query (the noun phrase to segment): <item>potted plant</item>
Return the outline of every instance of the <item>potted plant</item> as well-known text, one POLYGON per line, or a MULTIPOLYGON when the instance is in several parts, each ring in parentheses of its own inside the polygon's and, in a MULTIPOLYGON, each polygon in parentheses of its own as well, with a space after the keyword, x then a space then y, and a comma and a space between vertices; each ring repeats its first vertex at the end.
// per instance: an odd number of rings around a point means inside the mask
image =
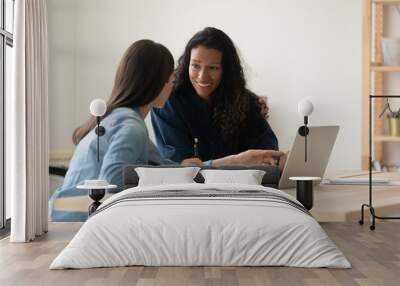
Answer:
POLYGON ((391 110, 387 113, 388 123, 389 135, 392 136, 400 136, 400 107, 397 111, 393 111, 391 110))

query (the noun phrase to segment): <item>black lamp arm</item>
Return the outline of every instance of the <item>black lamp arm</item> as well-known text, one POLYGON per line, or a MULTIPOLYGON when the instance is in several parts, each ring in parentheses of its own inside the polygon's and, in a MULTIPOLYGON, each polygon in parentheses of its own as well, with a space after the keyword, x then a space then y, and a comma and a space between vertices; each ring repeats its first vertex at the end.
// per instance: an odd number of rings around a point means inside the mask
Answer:
POLYGON ((304 125, 299 128, 298 132, 301 136, 305 137, 305 162, 307 162, 307 135, 309 134, 309 130, 307 126, 308 122, 308 116, 304 116, 304 125))
POLYGON ((96 116, 97 128, 96 126, 95 132, 97 136, 97 160, 99 163, 99 138, 104 135, 106 131, 104 127, 102 126, 100 126, 100 120, 101 122, 100 116, 96 116))
POLYGON ((308 122, 308 116, 304 116, 304 125, 307 126, 308 122))

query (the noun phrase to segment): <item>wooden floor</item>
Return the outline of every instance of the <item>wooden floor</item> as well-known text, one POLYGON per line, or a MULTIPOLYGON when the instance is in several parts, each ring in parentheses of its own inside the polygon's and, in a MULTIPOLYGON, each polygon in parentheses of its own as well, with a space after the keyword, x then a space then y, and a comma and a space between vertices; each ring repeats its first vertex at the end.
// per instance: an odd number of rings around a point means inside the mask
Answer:
POLYGON ((348 270, 334 269, 312 269, 281 267, 136 267, 108 268, 81 270, 48 270, 49 265, 54 258, 59 253, 80 227, 80 223, 52 223, 48 234, 32 243, 24 244, 10 244, 7 238, 0 241, 0 285, 4 286, 31 285, 66 285, 70 286, 81 285, 165 285, 169 286, 188 285, 291 285, 386 285, 400 285, 400 223, 392 222, 378 222, 375 232, 369 230, 368 225, 360 226, 355 223, 322 223, 323 227, 349 260, 354 268, 348 270))

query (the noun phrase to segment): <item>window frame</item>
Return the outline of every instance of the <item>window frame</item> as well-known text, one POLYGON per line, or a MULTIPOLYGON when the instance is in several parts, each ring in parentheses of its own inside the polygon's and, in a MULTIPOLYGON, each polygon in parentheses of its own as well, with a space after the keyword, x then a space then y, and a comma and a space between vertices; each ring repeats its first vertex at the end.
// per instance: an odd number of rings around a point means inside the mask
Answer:
MULTIPOLYGON (((6 127, 5 108, 6 98, 5 100, 6 86, 6 46, 13 48, 13 34, 6 30, 6 17, 11 15, 6 15, 6 0, 0 0, 1 10, 0 33, 0 58, 1 62, 0 71, 0 116, 1 120, 0 125, 0 236, 4 236, 5 234, 9 233, 10 227, 10 219, 6 219, 6 200, 5 177, 5 131, 6 127)), ((11 0, 13 5, 12 12, 14 15, 15 0, 11 0)), ((12 14, 11 17, 15 17, 12 14)))

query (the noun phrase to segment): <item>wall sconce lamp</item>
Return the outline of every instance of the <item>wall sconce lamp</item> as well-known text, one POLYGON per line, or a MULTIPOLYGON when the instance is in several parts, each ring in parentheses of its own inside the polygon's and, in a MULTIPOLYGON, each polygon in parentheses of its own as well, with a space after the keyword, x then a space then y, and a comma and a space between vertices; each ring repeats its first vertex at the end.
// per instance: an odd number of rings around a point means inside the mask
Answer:
POLYGON ((305 137, 305 162, 307 162, 307 135, 309 134, 309 130, 307 126, 308 124, 308 116, 312 113, 314 108, 313 104, 309 100, 303 99, 298 104, 298 112, 304 119, 304 125, 300 127, 298 131, 300 135, 305 137))
POLYGON ((104 135, 106 131, 104 127, 100 125, 101 117, 106 113, 107 107, 106 103, 104 100, 100 99, 95 99, 91 101, 90 106, 90 113, 94 116, 96 117, 97 122, 97 126, 95 130, 95 132, 97 135, 97 159, 99 163, 99 138, 104 135))

